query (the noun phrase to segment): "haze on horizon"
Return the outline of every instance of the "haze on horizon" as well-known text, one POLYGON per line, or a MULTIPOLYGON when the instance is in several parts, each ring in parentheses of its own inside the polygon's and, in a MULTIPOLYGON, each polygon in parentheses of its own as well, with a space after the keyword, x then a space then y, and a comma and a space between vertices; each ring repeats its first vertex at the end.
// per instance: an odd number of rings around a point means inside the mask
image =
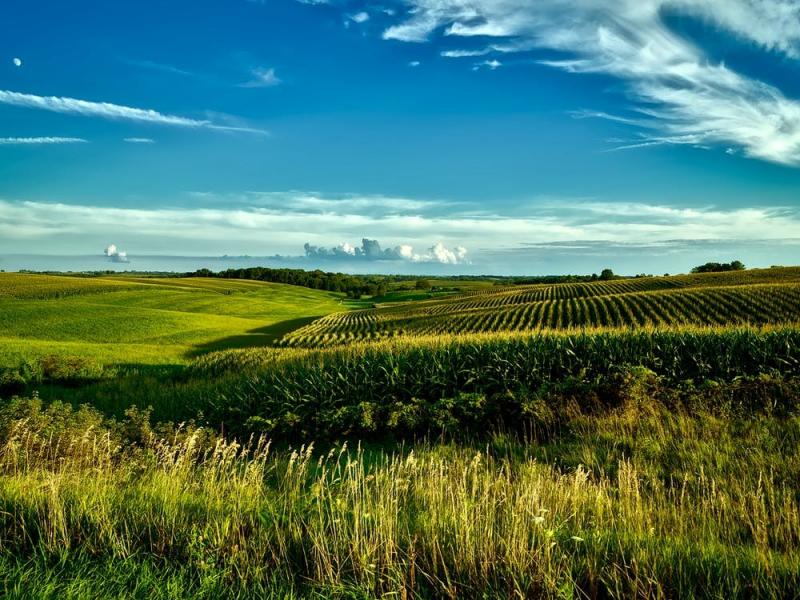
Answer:
POLYGON ((559 0, 389 0, 380 3, 351 0, 203 0, 191 2, 13 1, 6 9, 0 55, 0 269, 145 268, 250 264, 240 256, 269 257, 265 264, 357 272, 546 274, 598 272, 606 266, 623 273, 684 272, 697 263, 741 259, 750 267, 800 263, 800 4, 795 0, 599 0, 564 3, 559 0))

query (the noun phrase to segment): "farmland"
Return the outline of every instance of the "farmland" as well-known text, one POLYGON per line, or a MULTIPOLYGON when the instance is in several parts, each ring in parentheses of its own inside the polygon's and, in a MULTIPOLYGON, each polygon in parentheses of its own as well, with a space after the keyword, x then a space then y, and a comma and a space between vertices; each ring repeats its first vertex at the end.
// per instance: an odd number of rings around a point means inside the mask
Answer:
POLYGON ((443 293, 391 288, 382 298, 347 301, 339 294, 259 281, 184 277, 59 277, 0 273, 0 398, 0 590, 6 597, 336 598, 792 597, 800 582, 800 268, 534 285, 460 284, 443 293))
POLYGON ((285 336, 281 342, 290 346, 310 347, 404 335, 433 335, 553 329, 604 328, 693 325, 723 326, 738 324, 760 324, 794 322, 800 320, 800 269, 777 269, 742 273, 727 273, 673 277, 632 279, 604 282, 484 288, 444 299, 397 305, 329 315, 285 336))
POLYGON ((87 357, 105 364, 185 364, 194 354, 212 349, 268 345, 294 325, 342 308, 339 296, 287 285, 242 281, 177 278, 98 277, 92 278, 5 274, 0 273, 0 366, 13 366, 23 360, 52 355, 87 357))

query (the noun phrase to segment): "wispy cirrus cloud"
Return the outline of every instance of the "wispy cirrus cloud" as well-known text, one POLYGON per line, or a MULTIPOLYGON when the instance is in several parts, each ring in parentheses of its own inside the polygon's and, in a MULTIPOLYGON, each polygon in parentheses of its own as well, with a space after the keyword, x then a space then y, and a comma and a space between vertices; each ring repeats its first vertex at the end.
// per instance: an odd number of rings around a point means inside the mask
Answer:
POLYGON ((800 58, 800 3, 796 0, 577 0, 568 3, 561 0, 402 0, 398 21, 384 30, 384 39, 423 43, 435 37, 473 42, 469 47, 444 50, 443 55, 450 58, 547 50, 562 53, 561 57, 538 61, 542 64, 573 73, 600 73, 622 80, 635 109, 642 114, 645 126, 655 132, 652 137, 638 142, 636 146, 687 143, 738 147, 745 156, 791 166, 800 166, 800 102, 785 95, 779 88, 740 73, 710 58, 703 49, 670 27, 666 15, 677 15, 702 20, 744 42, 795 59, 800 58), (494 40, 489 44, 475 48, 474 42, 487 38, 494 40))
POLYGON ((43 110, 52 112, 102 118, 112 120, 121 120, 188 128, 251 133, 256 134, 267 134, 263 130, 246 127, 237 127, 218 124, 209 120, 201 120, 180 116, 162 113, 155 110, 137 108, 105 102, 96 102, 66 97, 48 96, 41 96, 5 90, 0 90, 0 104, 16 106, 25 108, 43 110))
POLYGON ((0 145, 54 145, 65 144, 88 143, 88 140, 82 138, 70 137, 51 137, 8 137, 0 138, 0 145))
POLYGON ((153 144, 156 142, 152 138, 134 137, 129 137, 122 140, 127 143, 138 144, 153 144))
POLYGON ((258 67, 251 70, 252 79, 239 85, 239 87, 248 88, 255 88, 274 87, 280 85, 282 81, 277 75, 275 68, 270 68, 258 67))
POLYGON ((203 78, 200 74, 172 65, 155 61, 147 60, 124 60, 128 64, 143 69, 162 72, 176 75, 180 75, 188 77, 192 77, 203 78))

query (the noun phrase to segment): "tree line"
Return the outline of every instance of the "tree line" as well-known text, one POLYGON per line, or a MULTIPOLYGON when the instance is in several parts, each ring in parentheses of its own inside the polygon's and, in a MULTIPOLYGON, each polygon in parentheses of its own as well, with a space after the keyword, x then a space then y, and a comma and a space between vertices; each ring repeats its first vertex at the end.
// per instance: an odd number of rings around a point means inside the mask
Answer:
POLYGON ((286 284, 333 292, 345 293, 349 298, 360 298, 364 296, 381 296, 388 290, 386 276, 362 276, 328 272, 318 270, 308 271, 300 269, 256 267, 232 269, 216 272, 204 268, 184 275, 191 277, 209 277, 252 280, 286 284))

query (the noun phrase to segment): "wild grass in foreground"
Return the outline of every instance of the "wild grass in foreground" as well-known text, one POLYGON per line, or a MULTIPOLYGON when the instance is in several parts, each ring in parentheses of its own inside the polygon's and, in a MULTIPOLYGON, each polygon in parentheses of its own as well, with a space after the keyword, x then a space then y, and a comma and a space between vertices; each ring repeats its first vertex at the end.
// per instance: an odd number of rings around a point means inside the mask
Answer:
POLYGON ((273 451, 263 438, 243 446, 193 427, 151 429, 144 413, 132 410, 122 422, 107 421, 95 410, 21 399, 10 402, 0 412, 0 592, 7 597, 348 597, 448 598, 529 597, 787 597, 797 592, 800 579, 800 418, 761 411, 739 416, 668 408, 640 393, 614 408, 588 414, 576 406, 567 408, 558 431, 525 441, 497 433, 478 445, 426 444, 389 451, 369 451, 339 446, 324 450, 273 451))

